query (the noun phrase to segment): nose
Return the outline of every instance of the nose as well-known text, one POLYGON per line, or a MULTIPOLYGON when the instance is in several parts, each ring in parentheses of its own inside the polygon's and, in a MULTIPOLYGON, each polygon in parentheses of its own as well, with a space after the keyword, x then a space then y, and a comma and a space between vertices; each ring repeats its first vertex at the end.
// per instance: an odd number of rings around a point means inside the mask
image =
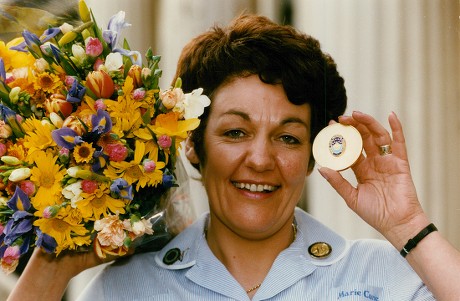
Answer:
POLYGON ((262 137, 258 137, 253 140, 248 149, 245 161, 247 166, 254 170, 258 172, 262 172, 274 169, 275 165, 275 158, 273 146, 270 142, 270 139, 262 137))

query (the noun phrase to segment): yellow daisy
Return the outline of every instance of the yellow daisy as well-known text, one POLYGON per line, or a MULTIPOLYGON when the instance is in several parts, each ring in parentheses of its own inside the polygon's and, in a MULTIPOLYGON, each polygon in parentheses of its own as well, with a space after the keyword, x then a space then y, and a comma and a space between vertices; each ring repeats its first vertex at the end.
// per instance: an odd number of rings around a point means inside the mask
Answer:
POLYGON ((56 254, 57 256, 62 250, 69 249, 75 249, 77 245, 76 242, 81 245, 83 236, 83 241, 87 241, 90 242, 90 238, 88 234, 88 230, 85 228, 84 224, 75 224, 71 223, 65 219, 56 217, 52 218, 43 218, 37 219, 34 223, 34 225, 39 227, 42 232, 47 234, 51 236, 55 239, 57 243, 57 247, 56 254), (75 243, 74 238, 76 241, 75 243))
POLYGON ((62 189, 60 183, 66 173, 65 169, 61 170, 61 167, 56 163, 57 157, 49 153, 46 153, 42 151, 37 151, 33 159, 35 165, 31 170, 31 175, 30 180, 34 183, 37 188, 36 194, 31 201, 33 206, 40 211, 44 209, 45 207, 62 203, 62 201, 60 197, 62 189))
POLYGON ((76 203, 77 207, 81 212, 83 218, 90 220, 98 220, 102 216, 106 217, 111 213, 116 214, 120 213, 121 214, 125 213, 125 200, 112 198, 110 195, 110 190, 108 184, 104 183, 100 183, 99 188, 92 193, 86 193, 84 192, 80 195, 84 198, 76 203))
POLYGON ((88 163, 90 162, 95 151, 95 150, 90 143, 84 142, 74 147, 73 154, 73 155, 76 162, 79 163, 88 163))
POLYGON ((35 156, 35 152, 39 151, 43 151, 50 147, 55 147, 56 145, 53 139, 51 134, 53 129, 51 125, 47 123, 41 123, 41 121, 33 117, 25 120, 22 124, 24 130, 27 134, 24 138, 24 145, 28 150, 28 161, 31 162, 35 156))
POLYGON ((46 72, 41 72, 43 73, 38 74, 34 80, 34 88, 37 90, 41 90, 48 93, 55 93, 59 92, 62 87, 62 83, 59 77, 54 74, 46 72))

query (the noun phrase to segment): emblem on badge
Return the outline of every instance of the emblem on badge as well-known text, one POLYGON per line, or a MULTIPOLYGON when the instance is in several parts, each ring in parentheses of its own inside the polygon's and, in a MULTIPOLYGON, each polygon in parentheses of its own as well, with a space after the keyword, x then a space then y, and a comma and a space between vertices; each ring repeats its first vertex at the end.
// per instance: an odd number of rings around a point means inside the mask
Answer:
POLYGON ((312 149, 315 160, 320 166, 329 168, 334 170, 341 171, 346 169, 353 165, 359 157, 363 148, 363 144, 361 136, 357 129, 349 125, 343 125, 339 123, 335 123, 326 127, 318 133, 313 143, 312 149))
POLYGON ((310 245, 310 246, 308 250, 309 253, 312 257, 317 258, 323 258, 327 257, 331 254, 332 250, 332 248, 328 243, 324 242, 317 242, 310 245))

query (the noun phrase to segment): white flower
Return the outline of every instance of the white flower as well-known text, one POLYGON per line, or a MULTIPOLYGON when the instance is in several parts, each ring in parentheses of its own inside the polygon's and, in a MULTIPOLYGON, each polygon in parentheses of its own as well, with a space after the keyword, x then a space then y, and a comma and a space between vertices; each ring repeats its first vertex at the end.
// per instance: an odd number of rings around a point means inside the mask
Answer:
POLYGON ((72 208, 76 208, 76 203, 84 198, 81 196, 82 190, 81 185, 81 181, 77 181, 77 182, 70 184, 63 188, 61 193, 65 198, 70 200, 72 208))
POLYGON ((45 71, 50 68, 49 64, 44 58, 40 58, 35 61, 34 65, 38 72, 41 73, 45 71))
POLYGON ((56 113, 55 112, 51 112, 49 117, 52 124, 57 128, 61 128, 63 124, 63 121, 61 117, 56 113))
POLYGON ((190 93, 185 94, 185 98, 183 103, 184 109, 184 118, 186 119, 197 118, 204 113, 204 108, 210 105, 210 99, 205 95, 201 95, 204 89, 200 88, 194 90, 190 93))
POLYGON ((8 178, 9 181, 14 182, 18 182, 26 179, 30 177, 31 173, 31 170, 28 168, 18 168, 13 170, 8 178))
POLYGON ((106 58, 105 67, 106 67, 108 72, 120 71, 118 70, 123 66, 123 62, 122 55, 119 53, 110 53, 106 58))
POLYGON ((135 239, 146 234, 150 235, 153 234, 152 225, 150 221, 144 219, 134 222, 128 219, 127 219, 123 221, 123 225, 125 229, 135 235, 131 239, 135 239))
POLYGON ((71 25, 67 23, 64 23, 59 27, 62 33, 63 34, 64 34, 72 30, 73 30, 74 27, 71 25))
POLYGON ((74 58, 73 62, 80 66, 83 65, 85 60, 87 56, 85 50, 82 46, 75 44, 73 44, 72 47, 72 53, 74 58))
POLYGON ((82 170, 82 168, 78 166, 73 166, 67 169, 67 173, 70 177, 77 178, 78 178, 77 173, 78 171, 82 170))

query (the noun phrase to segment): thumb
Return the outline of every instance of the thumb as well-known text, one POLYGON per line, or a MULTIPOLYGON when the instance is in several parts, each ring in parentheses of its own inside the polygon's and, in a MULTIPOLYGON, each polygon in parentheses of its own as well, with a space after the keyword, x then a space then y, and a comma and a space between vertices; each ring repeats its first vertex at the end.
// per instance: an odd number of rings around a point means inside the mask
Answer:
POLYGON ((337 192, 345 201, 350 208, 353 209, 356 207, 357 197, 358 193, 356 189, 345 179, 344 179, 340 173, 334 170, 330 169, 326 167, 322 167, 318 169, 318 170, 322 177, 326 179, 328 182, 337 192))

